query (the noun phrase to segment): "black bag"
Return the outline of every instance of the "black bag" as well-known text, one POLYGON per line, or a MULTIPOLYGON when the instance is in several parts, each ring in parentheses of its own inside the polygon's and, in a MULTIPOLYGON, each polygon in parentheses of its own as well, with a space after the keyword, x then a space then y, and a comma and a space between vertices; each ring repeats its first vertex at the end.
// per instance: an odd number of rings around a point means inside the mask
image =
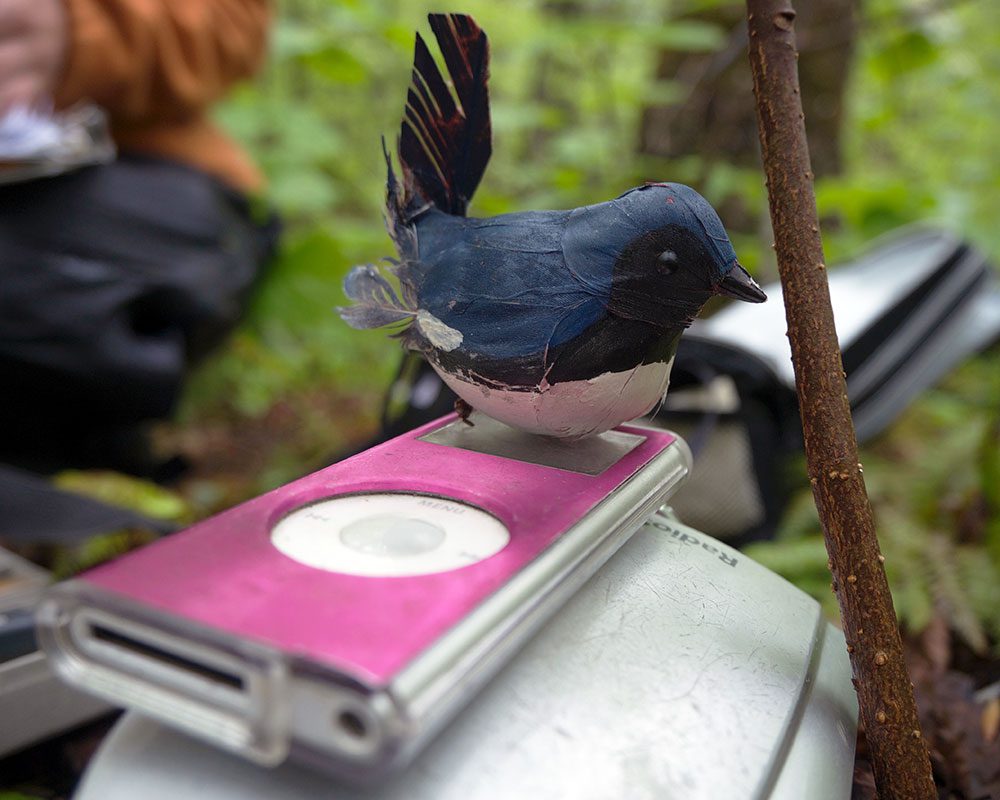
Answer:
POLYGON ((106 466, 142 474, 141 454, 136 449, 137 423, 167 416, 174 410, 186 371, 236 324, 251 289, 273 249, 277 227, 273 219, 259 226, 252 219, 246 199, 200 171, 161 159, 125 156, 114 162, 39 180, 0 186, 0 460, 42 470, 71 466, 106 466))

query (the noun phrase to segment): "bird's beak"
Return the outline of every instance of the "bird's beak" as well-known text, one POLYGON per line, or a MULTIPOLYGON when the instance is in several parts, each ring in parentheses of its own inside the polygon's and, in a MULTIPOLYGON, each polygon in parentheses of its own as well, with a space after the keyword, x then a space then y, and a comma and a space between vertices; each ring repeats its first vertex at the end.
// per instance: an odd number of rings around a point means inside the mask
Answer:
POLYGON ((718 294, 747 302, 758 303, 764 302, 767 298, 765 293, 744 268, 740 264, 736 263, 719 284, 716 290, 718 294))

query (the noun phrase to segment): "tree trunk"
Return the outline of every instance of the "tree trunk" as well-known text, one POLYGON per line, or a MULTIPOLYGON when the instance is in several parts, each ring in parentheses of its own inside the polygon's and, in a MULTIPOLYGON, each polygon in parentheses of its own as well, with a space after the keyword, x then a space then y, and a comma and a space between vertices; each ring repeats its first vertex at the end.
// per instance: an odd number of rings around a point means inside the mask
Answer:
POLYGON ((936 797, 926 743, 921 735, 912 688, 904 663, 902 645, 862 474, 828 289, 800 97, 794 29, 795 13, 789 0, 747 0, 749 47, 760 138, 802 422, 808 470, 824 534, 840 608, 879 795, 884 800, 929 800, 936 797))

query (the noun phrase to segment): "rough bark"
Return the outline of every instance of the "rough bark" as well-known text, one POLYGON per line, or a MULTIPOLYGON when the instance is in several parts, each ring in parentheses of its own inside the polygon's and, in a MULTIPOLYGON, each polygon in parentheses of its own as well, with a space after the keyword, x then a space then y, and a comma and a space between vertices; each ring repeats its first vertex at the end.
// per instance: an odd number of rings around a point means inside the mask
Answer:
POLYGON ((834 588, 839 602, 863 721, 871 752, 877 786, 882 800, 917 800, 936 797, 926 743, 921 735, 912 688, 904 663, 902 646, 860 463, 827 284, 797 72, 793 9, 790 0, 747 0, 749 47, 761 145, 801 414, 808 471, 828 550, 834 588))

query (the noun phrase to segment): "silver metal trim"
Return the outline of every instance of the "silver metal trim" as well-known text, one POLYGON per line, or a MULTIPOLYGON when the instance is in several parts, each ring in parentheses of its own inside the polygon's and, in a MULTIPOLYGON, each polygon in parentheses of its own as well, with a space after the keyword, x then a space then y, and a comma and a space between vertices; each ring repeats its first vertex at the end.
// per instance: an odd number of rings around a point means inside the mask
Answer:
POLYGON ((225 652, 219 643, 206 644, 195 637, 171 631, 171 621, 129 606, 123 611, 131 617, 107 609, 117 598, 90 591, 79 581, 54 587, 37 611, 39 643, 57 674, 66 681, 116 705, 133 707, 184 731, 264 765, 273 765, 285 760, 289 747, 286 694, 287 668, 280 653, 225 652), (227 672, 242 684, 237 688, 206 676, 207 671, 227 672), (135 642, 136 648, 117 645, 95 633, 98 629, 112 632, 117 637, 135 642), (158 658, 153 651, 159 651, 167 657, 158 658))

